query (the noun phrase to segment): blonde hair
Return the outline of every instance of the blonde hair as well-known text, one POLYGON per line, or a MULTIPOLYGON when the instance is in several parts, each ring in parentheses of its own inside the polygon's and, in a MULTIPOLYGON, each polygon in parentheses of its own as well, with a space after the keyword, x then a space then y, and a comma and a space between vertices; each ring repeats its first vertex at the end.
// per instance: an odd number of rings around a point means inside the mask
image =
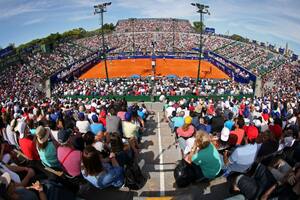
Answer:
POLYGON ((209 146, 210 142, 210 137, 207 132, 206 132, 202 130, 201 130, 197 132, 195 138, 195 145, 200 149, 204 149, 209 146))

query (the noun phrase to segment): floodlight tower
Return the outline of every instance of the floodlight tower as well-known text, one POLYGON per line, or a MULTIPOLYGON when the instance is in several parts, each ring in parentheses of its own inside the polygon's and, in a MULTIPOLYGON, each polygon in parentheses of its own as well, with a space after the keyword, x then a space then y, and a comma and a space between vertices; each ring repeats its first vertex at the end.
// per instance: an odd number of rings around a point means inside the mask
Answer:
POLYGON ((173 52, 175 56, 175 27, 176 19, 173 18, 172 21, 172 28, 173 36, 172 41, 173 39, 172 43, 173 41, 173 52))
POLYGON ((105 66, 106 78, 107 84, 109 84, 109 80, 108 73, 106 57, 106 52, 107 50, 105 44, 104 32, 103 25, 103 13, 106 12, 107 12, 107 8, 110 4, 111 6, 111 2, 107 2, 109 3, 105 3, 99 4, 94 6, 95 12, 94 10, 94 15, 99 14, 100 18, 101 29, 102 43, 102 53, 104 61, 105 66))
POLYGON ((133 54, 135 54, 135 18, 130 18, 132 29, 131 27, 132 33, 132 44, 133 54))
POLYGON ((200 78, 200 74, 201 60, 203 41, 202 34, 203 36, 203 15, 206 14, 210 15, 210 12, 208 10, 209 6, 203 4, 197 3, 191 3, 191 5, 196 7, 197 9, 197 13, 201 14, 200 15, 200 22, 201 26, 199 42, 199 59, 197 75, 196 85, 198 88, 200 78))

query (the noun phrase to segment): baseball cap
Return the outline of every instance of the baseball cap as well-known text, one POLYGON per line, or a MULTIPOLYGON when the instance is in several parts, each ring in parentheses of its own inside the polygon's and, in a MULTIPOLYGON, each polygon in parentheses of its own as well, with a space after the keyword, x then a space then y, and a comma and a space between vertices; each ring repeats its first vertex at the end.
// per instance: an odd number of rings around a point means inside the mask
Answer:
POLYGON ((191 124, 192 122, 192 117, 189 116, 185 117, 185 121, 184 119, 185 123, 186 124, 191 124))
POLYGON ((92 121, 95 123, 99 122, 98 121, 98 116, 94 114, 93 116, 92 114, 92 121))
POLYGON ((246 134, 249 140, 252 140, 257 138, 258 136, 258 130, 255 126, 251 125, 247 128, 246 134))
POLYGON ((81 113, 78 113, 78 117, 80 120, 84 120, 85 116, 83 112, 79 112, 81 113))
POLYGON ((91 112, 96 112, 96 108, 93 106, 91 106, 91 110, 90 108, 91 112))
POLYGON ((58 131, 58 142, 61 144, 65 144, 68 140, 72 132, 70 129, 62 129, 58 131))
POLYGON ((275 124, 276 125, 270 125, 269 128, 270 130, 276 138, 280 138, 282 134, 282 129, 279 125, 275 124))
POLYGON ((227 127, 223 127, 222 131, 221 132, 221 137, 220 137, 222 141, 227 142, 229 138, 230 131, 227 127))
POLYGON ((245 118, 244 121, 246 126, 250 124, 250 120, 247 118, 245 118))

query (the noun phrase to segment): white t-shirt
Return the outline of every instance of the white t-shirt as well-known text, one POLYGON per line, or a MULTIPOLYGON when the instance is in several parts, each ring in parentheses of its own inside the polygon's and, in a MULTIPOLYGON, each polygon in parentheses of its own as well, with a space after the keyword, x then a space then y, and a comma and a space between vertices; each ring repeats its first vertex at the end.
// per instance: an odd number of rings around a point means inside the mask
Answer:
POLYGON ((175 108, 173 107, 169 107, 167 108, 166 109, 166 116, 169 117, 171 116, 173 111, 175 111, 175 108))
POLYGON ((17 141, 17 137, 15 132, 11 130, 13 129, 12 128, 9 124, 6 129, 6 137, 3 138, 6 138, 9 144, 12 145, 19 146, 17 141))

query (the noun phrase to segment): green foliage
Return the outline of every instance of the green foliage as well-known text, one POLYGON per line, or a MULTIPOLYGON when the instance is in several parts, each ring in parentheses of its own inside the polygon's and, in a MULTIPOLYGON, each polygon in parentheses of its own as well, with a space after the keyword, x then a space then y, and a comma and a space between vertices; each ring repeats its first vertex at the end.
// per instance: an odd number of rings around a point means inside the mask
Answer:
POLYGON ((249 39, 247 38, 245 38, 237 34, 234 34, 229 37, 233 40, 234 40, 247 43, 249 42, 249 39))
MULTIPOLYGON (((102 29, 98 29, 91 31, 86 31, 85 29, 81 28, 76 28, 78 29, 73 29, 65 32, 63 33, 53 33, 48 36, 44 38, 38 39, 33 40, 25 44, 20 45, 17 49, 18 54, 23 49, 24 49, 35 46, 45 45, 54 45, 62 41, 72 40, 81 38, 86 37, 92 36, 96 34, 100 34, 101 30, 102 29)), ((104 32, 107 33, 112 32, 115 28, 115 27, 112 23, 110 24, 104 24, 103 27, 104 32)))
POLYGON ((198 21, 194 21, 196 22, 193 22, 193 26, 196 32, 199 33, 201 32, 201 28, 203 32, 205 28, 205 26, 202 22, 198 21))

